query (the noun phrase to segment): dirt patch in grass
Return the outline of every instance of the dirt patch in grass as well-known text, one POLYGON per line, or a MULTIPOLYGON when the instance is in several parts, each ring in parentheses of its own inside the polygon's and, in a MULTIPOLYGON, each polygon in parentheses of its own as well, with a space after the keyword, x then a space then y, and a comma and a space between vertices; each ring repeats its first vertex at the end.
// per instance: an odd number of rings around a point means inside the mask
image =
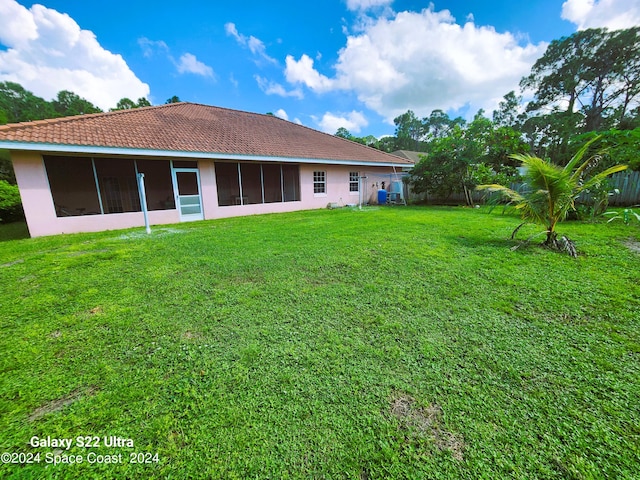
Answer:
POLYGON ((198 340, 202 337, 200 333, 187 330, 182 334, 182 338, 186 340, 198 340))
POLYGON ((136 231, 123 234, 115 238, 121 240, 129 240, 154 237, 158 237, 167 235, 184 233, 185 230, 170 228, 152 228, 152 233, 147 235, 146 231, 136 231))
POLYGON ((94 395, 96 388, 94 387, 89 387, 88 389, 84 390, 77 389, 65 396, 55 400, 53 400, 35 409, 27 419, 32 422, 37 420, 48 414, 62 410, 65 407, 79 400, 84 397, 89 397, 94 395))
POLYGON ((98 249, 96 250, 85 250, 81 251, 67 252, 68 257, 73 257, 90 254, 107 252, 110 250, 108 249, 98 249))
POLYGON ((7 267, 12 266, 18 264, 24 263, 25 260, 23 259, 19 259, 14 261, 2 264, 0 264, 0 267, 7 267))
POLYGON ((636 253, 640 253, 640 241, 632 240, 628 240, 623 244, 632 251, 636 253))
POLYGON ((392 399, 390 410, 391 414, 400 422, 400 428, 407 431, 409 438, 427 438, 434 442, 435 446, 441 450, 448 450, 456 460, 462 460, 465 444, 462 436, 448 431, 444 427, 442 417, 443 413, 442 409, 438 404, 432 403, 425 407, 419 406, 414 398, 405 394, 399 394, 392 399))

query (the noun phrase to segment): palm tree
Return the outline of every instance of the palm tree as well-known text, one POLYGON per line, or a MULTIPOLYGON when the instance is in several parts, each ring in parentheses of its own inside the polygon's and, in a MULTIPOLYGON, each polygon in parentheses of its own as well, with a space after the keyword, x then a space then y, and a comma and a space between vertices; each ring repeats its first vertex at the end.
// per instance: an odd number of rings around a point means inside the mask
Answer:
POLYGON ((508 199, 522 215, 523 222, 513 232, 512 239, 522 225, 529 223, 537 223, 546 227, 546 238, 544 245, 561 249, 566 249, 575 257, 575 250, 570 241, 562 236, 562 243, 558 241, 556 229, 556 225, 566 218, 568 212, 575 208, 575 201, 581 193, 598 184, 607 177, 615 173, 626 169, 627 165, 617 165, 609 168, 589 178, 585 178, 589 167, 599 160, 599 155, 592 156, 583 161, 584 156, 595 141, 599 140, 601 136, 597 136, 585 144, 571 159, 567 165, 563 167, 537 157, 526 154, 514 154, 509 157, 520 161, 525 169, 523 191, 519 192, 504 186, 496 184, 477 186, 478 189, 498 192, 508 199))

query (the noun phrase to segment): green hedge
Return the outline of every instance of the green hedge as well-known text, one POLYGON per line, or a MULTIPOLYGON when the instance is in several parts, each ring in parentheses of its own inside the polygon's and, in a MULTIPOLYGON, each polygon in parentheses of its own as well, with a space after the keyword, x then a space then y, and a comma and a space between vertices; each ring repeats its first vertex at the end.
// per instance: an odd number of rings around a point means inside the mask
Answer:
POLYGON ((18 185, 13 185, 4 180, 0 180, 0 223, 7 223, 15 221, 22 220, 24 217, 18 185))

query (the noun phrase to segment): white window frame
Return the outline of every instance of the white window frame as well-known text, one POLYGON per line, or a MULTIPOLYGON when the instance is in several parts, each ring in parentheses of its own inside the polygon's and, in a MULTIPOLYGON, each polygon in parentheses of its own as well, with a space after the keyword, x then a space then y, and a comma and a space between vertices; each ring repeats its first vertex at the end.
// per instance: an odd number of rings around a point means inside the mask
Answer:
POLYGON ((359 172, 351 171, 349 173, 349 195, 356 196, 358 196, 360 192, 360 179, 359 172), (355 186, 355 190, 351 189, 355 186))
POLYGON ((327 197, 327 171, 313 171, 313 181, 314 197, 327 197), (317 190, 321 188, 321 191, 317 191, 317 190))

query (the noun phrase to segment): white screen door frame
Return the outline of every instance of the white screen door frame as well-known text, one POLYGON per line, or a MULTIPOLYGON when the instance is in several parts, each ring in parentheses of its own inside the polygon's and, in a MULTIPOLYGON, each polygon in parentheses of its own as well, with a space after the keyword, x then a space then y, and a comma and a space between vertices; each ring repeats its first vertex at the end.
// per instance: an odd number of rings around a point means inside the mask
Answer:
POLYGON ((199 172, 198 168, 175 168, 172 161, 171 166, 172 179, 174 191, 176 207, 180 217, 180 221, 192 221, 204 219, 199 172))

